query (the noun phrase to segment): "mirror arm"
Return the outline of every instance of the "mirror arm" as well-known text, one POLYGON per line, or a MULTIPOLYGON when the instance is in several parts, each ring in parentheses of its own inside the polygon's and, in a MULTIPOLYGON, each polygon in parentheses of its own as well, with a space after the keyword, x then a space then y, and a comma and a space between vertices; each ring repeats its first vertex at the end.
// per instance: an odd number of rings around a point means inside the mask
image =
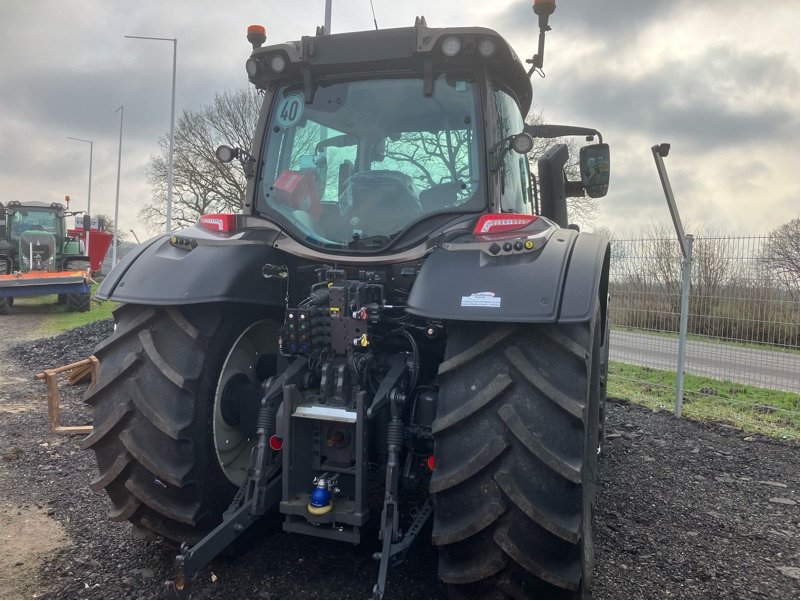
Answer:
POLYGON ((565 125, 548 125, 550 124, 534 125, 526 124, 524 127, 524 132, 529 134, 534 138, 553 138, 571 136, 598 136, 599 143, 603 143, 602 135, 597 129, 565 125))
POLYGON ((247 152, 243 151, 240 156, 240 162, 242 166, 244 174, 247 179, 251 179, 255 176, 256 168, 256 161, 254 157, 247 152))
POLYGON ((581 181, 573 181, 565 180, 565 191, 566 197, 579 198, 585 197, 585 190, 583 185, 581 181))
POLYGON ((490 170, 492 173, 496 173, 507 152, 511 151, 513 136, 510 136, 497 143, 491 151, 493 155, 497 157, 493 165, 490 170))

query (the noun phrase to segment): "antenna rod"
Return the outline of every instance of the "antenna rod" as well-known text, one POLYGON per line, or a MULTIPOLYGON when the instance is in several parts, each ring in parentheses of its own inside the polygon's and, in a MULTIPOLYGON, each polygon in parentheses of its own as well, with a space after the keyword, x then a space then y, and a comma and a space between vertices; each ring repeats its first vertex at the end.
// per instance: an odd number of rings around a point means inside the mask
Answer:
POLYGON ((370 0, 370 4, 374 21, 375 27, 377 31, 379 29, 376 18, 373 4, 373 0, 370 0))

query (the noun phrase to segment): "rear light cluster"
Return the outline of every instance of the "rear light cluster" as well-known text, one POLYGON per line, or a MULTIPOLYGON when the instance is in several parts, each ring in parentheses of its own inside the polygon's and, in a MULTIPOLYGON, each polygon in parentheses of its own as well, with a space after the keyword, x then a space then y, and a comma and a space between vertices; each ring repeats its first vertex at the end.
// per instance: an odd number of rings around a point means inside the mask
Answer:
POLYGON ((486 214, 481 216, 478 220, 474 229, 474 235, 489 235, 520 230, 526 227, 538 219, 537 215, 502 213, 504 214, 486 214))
POLYGON ((209 231, 220 232, 232 232, 236 230, 237 226, 237 214, 229 213, 224 213, 220 214, 210 214, 201 216, 199 220, 199 226, 209 231))
POLYGON ((503 213, 505 214, 490 214, 482 215, 477 221, 472 233, 480 240, 493 243, 485 249, 491 254, 525 252, 539 250, 545 245, 547 238, 543 235, 551 226, 547 220, 539 220, 539 216, 535 215, 503 213), (529 227, 536 223, 535 227, 529 227))

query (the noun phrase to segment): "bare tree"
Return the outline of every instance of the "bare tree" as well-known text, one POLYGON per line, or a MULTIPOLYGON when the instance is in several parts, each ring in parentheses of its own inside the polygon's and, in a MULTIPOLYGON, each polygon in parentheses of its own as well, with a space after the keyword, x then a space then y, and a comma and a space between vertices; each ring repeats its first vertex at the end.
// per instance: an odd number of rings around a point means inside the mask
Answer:
POLYGON ((799 268, 799 217, 783 224, 771 231, 762 251, 760 259, 784 288, 792 293, 798 294, 800 269, 799 268))
POLYGON ((416 185, 421 189, 428 189, 445 181, 468 181, 470 176, 468 155, 472 137, 472 131, 468 129, 451 129, 447 128, 442 131, 432 132, 404 132, 398 141, 386 149, 386 159, 412 165, 417 169, 412 170, 416 185))
MULTIPOLYGON (((217 212, 240 212, 244 202, 246 183, 241 166, 237 161, 226 164, 220 163, 215 156, 215 150, 221 143, 250 150, 262 97, 254 90, 245 88, 215 95, 214 101, 198 110, 185 109, 176 125, 173 164, 173 223, 177 228, 194 224, 201 214, 217 212)), ((161 154, 152 158, 146 176, 152 190, 152 200, 138 212, 151 232, 161 231, 166 223, 166 209, 169 138, 165 135, 159 139, 161 154)))

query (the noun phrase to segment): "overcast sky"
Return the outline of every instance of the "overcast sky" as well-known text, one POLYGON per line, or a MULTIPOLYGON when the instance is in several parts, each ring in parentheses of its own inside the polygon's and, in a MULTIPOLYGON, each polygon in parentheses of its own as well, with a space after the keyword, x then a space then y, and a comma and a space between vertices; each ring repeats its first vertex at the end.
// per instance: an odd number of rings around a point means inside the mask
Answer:
MULTIPOLYGON (((608 197, 601 199, 598 222, 620 236, 652 222, 671 223, 649 147, 664 141, 673 145, 666 164, 686 229, 705 223, 734 233, 761 234, 799 215, 799 1, 790 0, 559 0, 546 41, 545 79, 534 76, 534 99, 545 121, 598 128, 612 148, 612 178, 608 197)), ((172 43, 124 39, 125 35, 178 38, 176 116, 184 108, 199 109, 218 92, 248 85, 243 65, 251 50, 245 38, 246 26, 257 23, 267 26, 268 45, 310 35, 324 20, 324 0, 240 0, 236 2, 172 0, 0 0, 0 135, 5 153, 0 168, 0 200, 60 200, 69 193, 75 210, 86 209, 90 145, 69 140, 67 136, 93 140, 92 213, 114 214, 120 105, 125 105, 119 219, 121 230, 135 229, 142 239, 146 231, 136 216, 139 207, 151 198, 144 172, 160 135, 169 131, 172 43)), ((496 29, 510 41, 521 58, 531 57, 537 46, 537 21, 527 0, 458 1, 373 0, 379 28, 410 26, 421 13, 431 27, 480 25, 496 29)), ((332 29, 335 33, 374 28, 369 0, 334 0, 332 29)))

